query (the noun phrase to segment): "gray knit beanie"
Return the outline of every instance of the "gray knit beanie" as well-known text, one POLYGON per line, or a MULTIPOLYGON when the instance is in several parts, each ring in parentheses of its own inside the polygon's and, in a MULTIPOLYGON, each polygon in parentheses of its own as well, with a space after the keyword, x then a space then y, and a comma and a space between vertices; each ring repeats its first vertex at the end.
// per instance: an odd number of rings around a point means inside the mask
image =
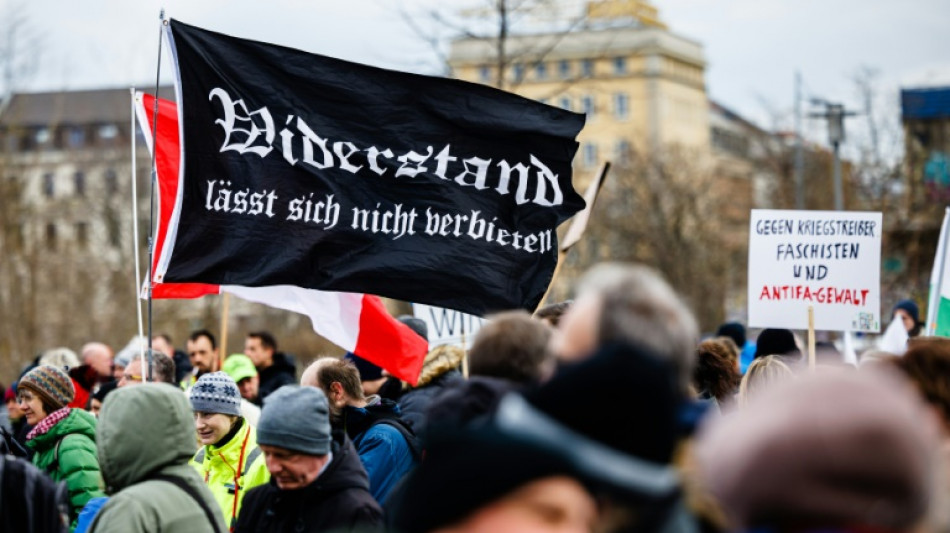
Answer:
POLYGON ((257 429, 257 438, 258 444, 273 446, 310 455, 321 456, 329 453, 331 439, 328 401, 323 391, 316 387, 292 385, 285 385, 268 396, 264 402, 257 429))
POLYGON ((230 376, 223 372, 219 371, 202 375, 191 389, 190 398, 193 412, 219 413, 241 417, 241 398, 238 387, 230 376))

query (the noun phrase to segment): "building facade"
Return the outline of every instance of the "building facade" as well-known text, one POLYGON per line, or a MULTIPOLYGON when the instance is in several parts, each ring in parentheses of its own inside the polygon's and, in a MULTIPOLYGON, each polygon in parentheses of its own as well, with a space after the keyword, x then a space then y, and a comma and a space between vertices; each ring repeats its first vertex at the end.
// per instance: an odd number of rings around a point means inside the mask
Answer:
POLYGON ((575 160, 579 185, 583 185, 603 161, 623 162, 635 151, 643 154, 674 145, 706 150, 710 141, 704 74, 705 63, 701 44, 671 32, 658 19, 656 10, 647 2, 616 0, 588 3, 584 24, 568 30, 507 36, 504 43, 505 54, 500 58, 498 39, 463 38, 452 41, 448 61, 454 78, 496 86, 542 102, 587 115, 587 122, 578 139, 580 147, 575 160))

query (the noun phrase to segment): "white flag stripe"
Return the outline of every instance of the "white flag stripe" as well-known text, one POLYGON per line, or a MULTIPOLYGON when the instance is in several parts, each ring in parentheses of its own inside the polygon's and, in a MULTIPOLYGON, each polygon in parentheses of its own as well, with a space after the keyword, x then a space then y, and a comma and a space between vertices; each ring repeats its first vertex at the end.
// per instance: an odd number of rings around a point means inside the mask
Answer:
POLYGON ((279 285, 263 287, 248 287, 232 285, 222 285, 221 290, 250 301, 306 315, 310 318, 316 331, 328 340, 348 351, 353 351, 356 347, 359 329, 363 295, 359 294, 311 290, 289 285, 279 285))

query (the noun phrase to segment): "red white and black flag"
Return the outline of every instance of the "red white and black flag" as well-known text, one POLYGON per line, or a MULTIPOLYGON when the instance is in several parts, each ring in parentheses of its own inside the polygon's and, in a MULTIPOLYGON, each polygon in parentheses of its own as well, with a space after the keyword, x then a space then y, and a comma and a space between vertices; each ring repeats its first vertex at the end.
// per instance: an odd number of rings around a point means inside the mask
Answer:
POLYGON ((479 314, 509 308, 533 309, 544 295, 557 261, 556 227, 585 205, 572 186, 571 165, 584 117, 481 85, 380 69, 207 31, 172 20, 167 33, 177 67, 177 84, 183 155, 178 197, 155 280, 162 282, 194 282, 251 287, 287 285, 326 290, 369 293, 479 314))
MULTIPOLYGON (((152 283, 152 297, 157 299, 170 298, 195 298, 210 294, 230 293, 247 300, 303 314, 309 317, 316 332, 337 345, 366 359, 389 371, 394 376, 415 385, 419 378, 428 346, 424 339, 389 314, 380 299, 374 295, 314 290, 291 286, 246 287, 237 285, 222 285, 199 283, 152 283)), ((165 246, 173 201, 177 197, 179 169, 181 157, 176 103, 161 99, 158 103, 158 119, 156 124, 154 114, 156 99, 151 95, 137 93, 135 110, 149 149, 154 150, 158 190, 157 202, 158 220, 155 237, 156 252, 160 255, 165 246), (153 127, 156 134, 152 140, 153 127)))

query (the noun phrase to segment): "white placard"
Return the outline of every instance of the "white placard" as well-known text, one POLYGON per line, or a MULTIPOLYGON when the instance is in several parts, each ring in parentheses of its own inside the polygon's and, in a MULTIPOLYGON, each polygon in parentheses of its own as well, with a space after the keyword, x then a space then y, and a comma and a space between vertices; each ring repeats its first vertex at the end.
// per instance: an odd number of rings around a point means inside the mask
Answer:
POLYGON ((474 336, 485 322, 483 318, 453 310, 421 304, 412 304, 414 316, 425 321, 428 329, 428 336, 430 349, 442 345, 455 345, 467 350, 471 346, 474 336))
POLYGON ((750 220, 748 287, 749 326, 764 328, 808 329, 808 305, 814 306, 816 330, 879 332, 880 328, 880 269, 882 214, 872 212, 767 210, 752 210, 750 220))

